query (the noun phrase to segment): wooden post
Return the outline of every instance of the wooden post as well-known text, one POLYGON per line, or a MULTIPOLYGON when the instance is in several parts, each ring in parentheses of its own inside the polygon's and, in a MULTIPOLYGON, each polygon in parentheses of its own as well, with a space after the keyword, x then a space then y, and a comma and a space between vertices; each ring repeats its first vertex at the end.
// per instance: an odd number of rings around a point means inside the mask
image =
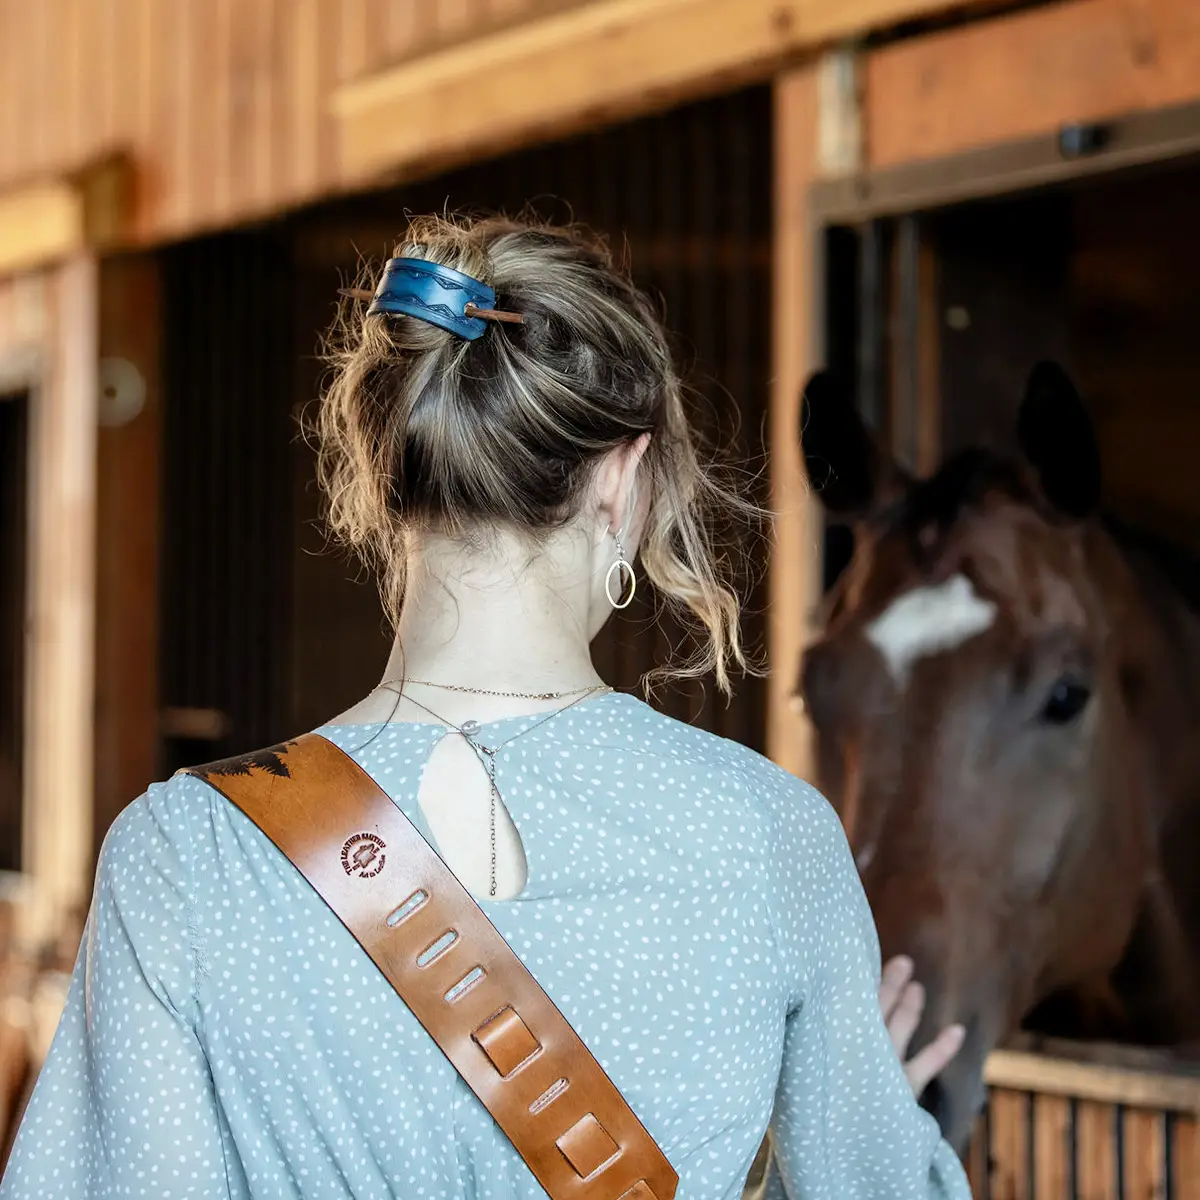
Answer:
POLYGON ((158 555, 160 508, 158 465, 160 436, 159 375, 160 306, 157 258, 152 252, 108 258, 100 266, 100 376, 97 480, 96 689, 94 852, 119 811, 146 788, 158 771, 159 727, 158 680, 158 555))
POLYGON ((770 424, 772 506, 777 516, 770 579, 770 606, 768 632, 772 670, 768 696, 768 752, 777 763, 801 775, 811 770, 810 730, 793 701, 799 658, 810 633, 811 615, 821 593, 821 541, 819 512, 805 480, 798 439, 800 391, 816 360, 814 299, 817 264, 814 231, 808 205, 808 191, 818 169, 818 68, 810 64, 779 76, 775 84, 775 161, 774 314, 770 424))
POLYGON ((94 588, 97 362, 97 264, 89 250, 79 250, 55 270, 51 278, 50 323, 41 387, 34 395, 31 436, 31 513, 27 719, 26 731, 23 865, 33 884, 35 904, 24 933, 35 939, 49 934, 66 912, 86 901, 90 872, 93 774, 94 588))

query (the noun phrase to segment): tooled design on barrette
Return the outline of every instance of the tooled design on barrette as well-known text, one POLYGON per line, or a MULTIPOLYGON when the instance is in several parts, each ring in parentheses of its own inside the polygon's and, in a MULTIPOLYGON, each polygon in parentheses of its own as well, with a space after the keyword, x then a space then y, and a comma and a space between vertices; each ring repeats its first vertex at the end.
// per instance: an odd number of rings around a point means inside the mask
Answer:
POLYGON ((523 323, 525 314, 494 309, 495 292, 489 285, 446 266, 423 259, 405 257, 389 259, 379 285, 373 294, 361 289, 339 289, 339 293, 355 299, 369 299, 368 315, 408 315, 428 322, 470 340, 480 337, 486 330, 488 321, 523 323), (462 307, 458 309, 453 301, 456 292, 462 300, 462 307))

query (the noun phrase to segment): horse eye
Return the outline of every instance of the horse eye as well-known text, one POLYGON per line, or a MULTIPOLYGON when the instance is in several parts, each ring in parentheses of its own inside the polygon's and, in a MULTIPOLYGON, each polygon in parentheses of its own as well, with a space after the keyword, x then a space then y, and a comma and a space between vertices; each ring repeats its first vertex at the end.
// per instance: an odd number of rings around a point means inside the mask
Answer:
POLYGON ((1041 718, 1048 723, 1056 725, 1064 725, 1070 723, 1081 714, 1086 707, 1091 697, 1091 690, 1086 684, 1071 678, 1060 678, 1053 687, 1042 709, 1041 718))

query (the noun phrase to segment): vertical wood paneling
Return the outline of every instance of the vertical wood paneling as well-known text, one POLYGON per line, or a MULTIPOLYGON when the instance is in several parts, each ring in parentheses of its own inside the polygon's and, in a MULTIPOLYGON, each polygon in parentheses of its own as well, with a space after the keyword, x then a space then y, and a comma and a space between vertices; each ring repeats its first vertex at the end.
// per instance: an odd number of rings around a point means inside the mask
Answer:
POLYGON ((58 151, 66 161, 76 162, 87 155, 87 144, 85 138, 87 121, 89 69, 87 62, 86 41, 90 0, 65 0, 63 22, 57 33, 60 55, 60 87, 64 102, 63 122, 60 127, 64 140, 58 151))
POLYGON ((234 54, 235 30, 252 7, 232 0, 208 0, 207 4, 196 7, 206 10, 208 23, 206 44, 197 59, 198 78, 211 80, 211 102, 197 107, 206 114, 199 127, 201 139, 207 144, 197 148, 201 170, 211 188, 209 205, 197 203, 197 216, 207 210, 219 221, 232 211, 236 149, 244 145, 246 112, 242 97, 242 84, 234 54))
POLYGON ((1162 1200, 1165 1195, 1165 1120, 1162 1114, 1132 1109, 1125 1114, 1123 1122, 1124 1151, 1123 1160, 1123 1200, 1162 1200))
POLYGON ((1172 1123, 1171 1154, 1174 1179, 1174 1193, 1169 1200, 1200 1200, 1200 1116, 1177 1116, 1172 1123))
POLYGON ((383 38, 386 48, 388 60, 400 58, 411 46, 418 36, 423 14, 423 5, 420 0, 384 0, 383 25, 383 38))
MULTIPOLYGON (((5 98, 7 102, 0 103, 0 170, 6 175, 16 175, 20 159, 15 139, 15 131, 18 109, 15 81, 20 77, 16 62, 19 46, 14 36, 0 37, 0 80, 8 80, 13 88, 13 95, 5 98)), ((0 27, 6 31, 15 29, 14 16, 15 0, 0 0, 0 27)))
POLYGON ((295 0, 290 7, 290 53, 291 57, 289 110, 291 114, 290 143, 292 158, 292 187, 297 194, 316 190, 319 179, 320 165, 317 139, 313 133, 322 116, 318 99, 321 94, 322 66, 322 0, 295 0))
POLYGON ((1061 1096, 1040 1095, 1034 1098, 1035 1130, 1034 1134, 1035 1154, 1035 1194, 1038 1200, 1058 1200, 1072 1195, 1073 1173, 1071 1132, 1072 1128, 1071 1101, 1061 1096))
POLYGON ((56 64, 50 42, 56 0, 49 0, 45 3, 27 6, 31 12, 30 41, 28 45, 13 48, 32 75, 32 84, 26 94, 31 107, 23 111, 17 106, 17 115, 28 122, 32 131, 34 167, 29 174, 40 173, 51 159, 50 133, 48 124, 56 110, 57 100, 51 95, 58 82, 55 74, 56 64))
POLYGON ((463 31, 469 27, 471 22, 485 15, 481 10, 483 6, 476 0, 440 0, 435 9, 437 38, 447 40, 462 35, 463 31))
POLYGON ((117 134, 118 93, 123 90, 120 84, 124 70, 132 67, 129 57, 129 48, 119 38, 120 28, 132 6, 119 0, 95 0, 95 39, 91 53, 95 60, 96 73, 95 140, 102 147, 112 146, 117 134))
POLYGON ((147 78, 144 93, 148 102, 141 119, 146 139, 141 145, 139 161, 145 164, 138 173, 140 194, 136 215, 139 233, 145 237, 166 226, 166 219, 174 206, 174 196, 180 188, 179 173, 187 151, 176 105, 179 76, 174 57, 169 51, 178 35, 178 0, 144 0, 141 20, 147 78), (166 151, 154 149, 166 146, 166 151))
POLYGON ((387 5, 381 0, 374 0, 367 8, 367 55, 366 70, 375 71, 387 63, 389 56, 385 35, 387 16, 387 5))
POLYGON ((109 85, 112 95, 111 142, 130 146, 135 143, 138 131, 138 117, 137 106, 141 91, 141 84, 147 73, 143 56, 145 48, 140 35, 141 7, 140 0, 108 0, 110 10, 112 55, 111 60, 120 64, 122 70, 109 72, 109 85), (118 81, 126 73, 129 81, 122 87, 118 81))
POLYGON ((1023 1093, 999 1090, 993 1093, 990 1101, 988 1122, 990 1154, 992 1161, 990 1180, 990 1200, 1032 1200, 1031 1185, 1028 1175, 1030 1120, 1030 1097, 1023 1093))
POLYGON ((318 11, 318 73, 312 101, 313 117, 309 135, 315 138, 315 159, 317 168, 316 185, 318 192, 334 183, 335 151, 333 124, 326 101, 336 78, 336 65, 338 50, 338 15, 335 6, 322 4, 318 11))
POLYGON ((268 204, 273 191, 275 154, 273 144, 273 59, 272 48, 276 7, 273 0, 263 0, 255 5, 233 4, 228 19, 230 92, 230 119, 225 131, 226 207, 236 212, 253 211, 268 204))
POLYGON ((182 198, 179 220, 185 225, 193 227, 209 214, 216 215, 226 191, 227 177, 223 179, 224 145, 229 123, 228 16, 230 0, 207 0, 206 4, 186 4, 185 41, 180 51, 188 63, 188 86, 185 142, 188 147, 189 183, 182 198))
POLYGON ((1119 1200, 1119 1186, 1117 1166, 1119 1126, 1117 1120, 1117 1110, 1114 1105, 1083 1101, 1078 1101, 1076 1108, 1075 1120, 1076 1136, 1076 1171, 1078 1193, 1089 1200, 1119 1200))
POLYGON ((361 76, 370 60, 369 23, 369 10, 373 7, 372 0, 342 0, 339 10, 337 59, 336 64, 336 78, 340 82, 361 76))
POLYGON ((41 173, 73 170, 117 146, 130 150, 139 168, 134 235, 145 240, 238 221, 318 195, 336 182, 333 127, 327 104, 332 87, 437 43, 474 35, 490 27, 561 7, 565 0, 202 0, 0 0, 0 186, 41 173))
POLYGON ((1 35, 12 43, 10 51, 12 58, 8 65, 17 85, 17 97, 13 107, 13 124, 8 133, 12 140, 11 152, 17 165, 24 161, 37 162, 39 157, 37 143, 40 123, 32 107, 36 102, 36 83, 22 65, 23 47, 35 38, 37 15, 32 11, 34 6, 16 0, 10 7, 6 16, 9 23, 1 35))
POLYGON ((196 88, 193 78, 193 61, 188 49, 192 37, 189 25, 189 6, 185 0, 164 0, 164 7, 169 8, 169 16, 162 26, 165 56, 160 80, 162 88, 161 121, 155 135, 156 145, 166 142, 170 150, 159 159, 163 166, 157 224, 168 230, 182 228, 186 220, 186 207, 191 191, 193 172, 193 153, 190 115, 196 88))
POLYGON ((995 1088, 990 1094, 987 1112, 978 1125, 967 1162, 976 1200, 1200 1200, 1200 1120, 1193 1114, 1123 1107, 1112 1103, 995 1088))
POLYGON ((279 156, 275 139, 277 103, 277 65, 276 40, 279 0, 262 0, 257 7, 256 48, 254 93, 255 129, 251 192, 247 196, 249 205, 256 210, 270 207, 279 164, 279 156))

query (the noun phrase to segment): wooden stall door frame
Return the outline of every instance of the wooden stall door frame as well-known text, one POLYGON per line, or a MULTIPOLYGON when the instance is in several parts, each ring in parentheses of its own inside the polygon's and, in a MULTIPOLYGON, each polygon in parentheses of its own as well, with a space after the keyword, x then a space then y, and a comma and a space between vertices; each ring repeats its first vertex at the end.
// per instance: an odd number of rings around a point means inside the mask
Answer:
POLYGON ((93 254, 83 249, 44 273, 39 288, 44 302, 41 338, 9 360, 9 370, 22 373, 30 396, 28 580, 25 709, 22 872, 18 936, 32 946, 52 936, 66 913, 86 903, 92 860, 96 435, 97 367, 97 265, 93 254))
POLYGON ((86 905, 92 872, 95 697, 96 498, 98 399, 98 249, 121 240, 128 225, 130 167, 122 156, 110 156, 68 175, 28 182, 0 193, 0 381, 29 393, 27 574, 21 871, 6 890, 17 900, 17 939, 35 948, 57 934, 66 915, 86 905))
MULTIPOLYGON (((6 293, 5 313, 9 318, 9 326, 0 338, 0 393, 23 393, 27 407, 25 507, 27 524, 31 523, 34 487, 35 415, 40 405, 43 388, 43 341, 45 325, 45 280, 38 275, 30 275, 20 280, 0 281, 0 289, 6 293)), ((34 601, 32 573, 34 550, 28 528, 24 553, 24 599, 25 646, 22 655, 22 817, 23 843, 19 857, 23 869, 26 865, 28 852, 30 747, 29 720, 32 707, 31 665, 29 661, 29 635, 34 601)), ((34 889, 31 874, 25 869, 0 874, 0 899, 13 904, 19 914, 27 914, 34 905, 34 889)), ((25 936, 26 929, 17 930, 19 936, 25 936)))
MULTIPOLYGON (((898 100, 884 91, 863 95, 862 78, 912 84, 900 72, 845 71, 842 89, 820 86, 839 72, 810 66, 776 80, 777 172, 774 385, 772 402, 773 492, 778 524, 772 573, 770 751, 777 762, 802 775, 812 773, 811 732, 793 696, 801 653, 811 634, 823 576, 820 512, 806 485, 798 445, 799 398, 805 375, 825 358, 825 230, 835 225, 864 225, 895 217, 908 244, 908 319, 900 322, 910 376, 920 373, 922 278, 919 213, 974 199, 1020 195, 1093 176, 1179 165, 1200 156, 1200 75, 1192 86, 1197 95, 1180 103, 1103 120, 1077 119, 1088 103, 1073 103, 1071 81, 1057 83, 1061 102, 1040 134, 966 148, 940 158, 870 170, 870 149, 862 143, 863 109, 886 110, 898 100)), ((1165 1062, 1134 1072, 1107 1062, 1073 1062, 1070 1049, 1046 1047, 1031 1055, 1012 1048, 992 1055, 987 1070, 995 1128, 976 1142, 971 1171, 983 1195, 1041 1196, 1142 1194, 1200 1196, 1200 1084, 1193 1073, 1174 1073, 1165 1062)), ((919 405, 919 388, 901 386, 901 411, 889 414, 902 439, 894 448, 923 464, 937 460, 937 404, 919 405)), ((1117 0, 1083 0, 1019 20, 1030 23, 1112 12, 1117 0)), ((977 38, 977 29, 942 37, 942 51, 955 55, 957 38, 977 38)), ((937 95, 937 101, 972 113, 971 97, 937 95)), ((1075 92, 1088 97, 1096 80, 1079 79, 1075 92)), ((1169 0, 1155 0, 1153 7, 1166 11, 1169 0)), ((1015 66, 1011 86, 1022 86, 1015 66)), ((1020 36, 1009 45, 1019 56, 1020 36)), ((969 92, 970 73, 959 77, 969 92)))
POLYGON ((920 470, 937 462, 940 413, 936 395, 911 380, 930 377, 928 357, 937 327, 936 313, 929 311, 935 261, 920 236, 920 214, 970 200, 1019 196, 1089 178, 1174 167, 1200 159, 1200 101, 1094 122, 1075 122, 1065 110, 1060 126, 1042 135, 970 150, 940 159, 830 174, 823 166, 814 129, 827 122, 828 96, 818 85, 820 68, 810 68, 784 76, 776 83, 778 140, 777 181, 775 379, 772 420, 777 547, 772 570, 770 752, 774 760, 799 775, 812 776, 811 733, 794 692, 801 652, 815 632, 813 616, 821 595, 822 545, 819 505, 807 492, 798 447, 799 394, 808 371, 825 362, 826 339, 824 237, 835 226, 865 227, 893 217, 910 250, 897 252, 897 291, 908 300, 900 309, 902 361, 889 415, 894 454, 920 470))

